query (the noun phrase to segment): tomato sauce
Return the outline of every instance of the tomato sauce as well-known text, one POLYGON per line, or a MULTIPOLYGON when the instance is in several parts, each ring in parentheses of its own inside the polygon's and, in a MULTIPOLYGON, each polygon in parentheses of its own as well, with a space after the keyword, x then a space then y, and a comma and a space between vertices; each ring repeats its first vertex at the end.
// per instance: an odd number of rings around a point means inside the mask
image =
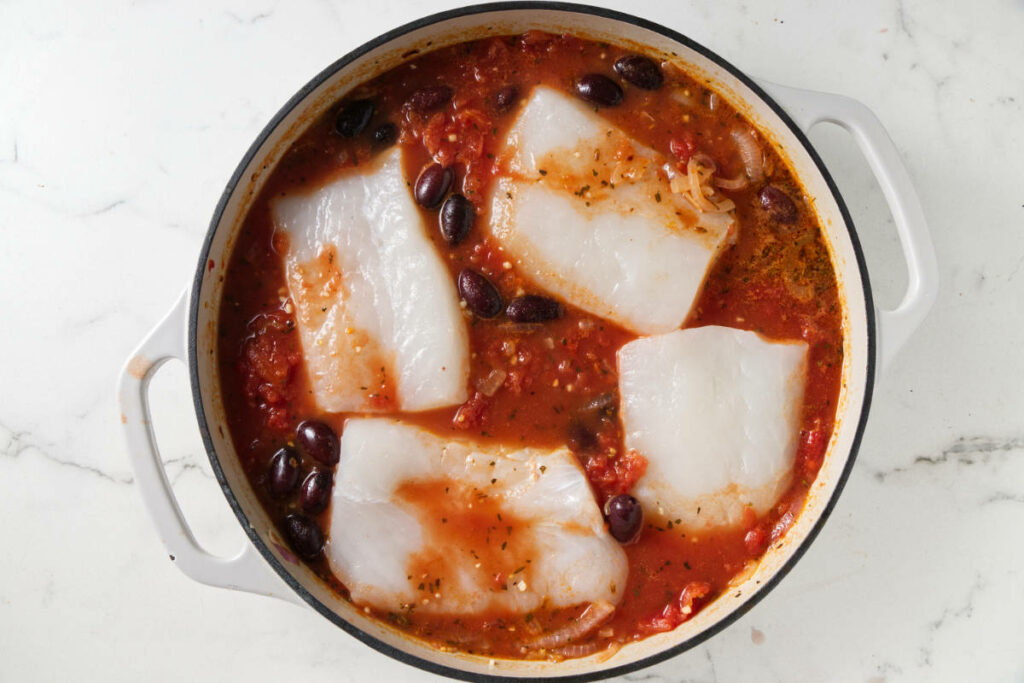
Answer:
MULTIPOLYGON (((519 615, 493 614, 454 618, 404 612, 375 614, 440 647, 510 657, 572 657, 676 627, 717 596, 791 526, 819 469, 834 422, 843 358, 841 311, 834 271, 815 216, 800 198, 804 190, 769 143, 762 139, 766 181, 724 194, 735 202, 739 239, 716 259, 684 327, 723 325, 757 331, 771 338, 806 340, 810 353, 793 483, 775 507, 761 518, 751 514, 740 527, 693 535, 673 520, 649 518, 637 541, 624 547, 629 563, 628 583, 613 617, 570 649, 530 649, 529 638, 573 623, 586 606, 519 615), (777 221, 758 192, 766 182, 797 200, 791 220, 777 221)), ((569 36, 532 33, 461 44, 419 56, 356 89, 350 97, 374 99, 373 127, 387 121, 396 123, 410 181, 432 160, 456 168, 456 187, 476 206, 476 226, 464 242, 453 248, 441 238, 436 210, 423 210, 424 223, 454 277, 467 266, 489 277, 505 300, 534 289, 479 227, 488 220, 486 196, 499 169, 495 158, 514 119, 517 102, 507 105, 495 94, 503 89, 519 102, 539 83, 571 93, 575 78, 588 73, 613 74, 612 65, 626 50, 569 36), (451 105, 423 116, 403 105, 415 90, 430 85, 446 85, 454 91, 451 105)), ((439 435, 547 448, 569 445, 578 456, 601 505, 610 496, 628 491, 647 465, 642 457, 625 449, 617 415, 616 351, 636 335, 569 305, 561 319, 539 324, 513 324, 504 319, 468 319, 471 353, 470 398, 465 404, 402 417, 439 435)), ((311 416, 328 421, 340 435, 346 415, 318 415, 304 370, 303 359, 269 208, 271 198, 316 186, 369 160, 381 147, 368 136, 347 139, 334 132, 335 109, 314 124, 287 153, 252 206, 229 264, 219 328, 221 383, 231 434, 253 487, 277 524, 297 508, 294 500, 276 500, 267 494, 267 462, 278 447, 293 442, 296 423, 311 416)), ((734 178, 745 170, 729 132, 750 123, 701 82, 673 66, 663 65, 665 85, 654 91, 628 87, 621 106, 602 108, 599 113, 636 139, 684 165, 698 152, 713 158, 721 178, 734 178)), ((470 536, 490 533, 480 514, 468 515, 454 507, 442 515, 470 536)), ((309 564, 344 597, 348 594, 320 557, 309 564)), ((438 498, 426 484, 403 491, 405 496, 426 502, 438 498)), ((420 557, 426 575, 442 557, 420 557)), ((389 389, 379 387, 380 406, 389 406, 389 389)))

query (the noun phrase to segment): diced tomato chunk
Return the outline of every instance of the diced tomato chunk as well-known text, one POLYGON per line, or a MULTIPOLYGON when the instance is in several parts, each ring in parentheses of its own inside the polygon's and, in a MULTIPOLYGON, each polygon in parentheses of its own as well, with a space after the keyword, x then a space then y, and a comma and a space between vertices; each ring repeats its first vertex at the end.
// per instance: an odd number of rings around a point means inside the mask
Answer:
POLYGON ((616 457, 610 457, 604 453, 600 453, 590 456, 585 463, 585 470, 592 485, 599 494, 602 502, 610 497, 629 492, 646 471, 648 461, 634 450, 630 450, 624 454, 616 457))
POLYGON ((800 442, 797 459, 805 475, 813 477, 821 467, 827 445, 826 430, 822 428, 821 419, 816 419, 813 428, 802 430, 800 436, 800 442))
POLYGON ((680 161, 682 165, 686 165, 696 151, 696 142, 693 134, 688 131, 684 132, 670 139, 669 145, 670 153, 680 161))
MULTIPOLYGON (((439 155, 444 137, 446 133, 447 121, 447 116, 445 112, 437 112, 431 116, 427 123, 422 130, 421 138, 424 145, 431 154, 435 156, 439 155)), ((440 163, 450 163, 450 159, 445 158, 445 161, 440 161, 440 163)))
POLYGON ((712 587, 709 583, 702 581, 695 581, 687 584, 680 594, 677 600, 666 605, 661 613, 639 623, 638 628, 641 633, 648 634, 669 631, 691 618, 697 611, 697 603, 712 592, 712 587))
POLYGON ((765 549, 767 542, 767 535, 762 527, 756 526, 745 533, 744 543, 751 556, 759 556, 765 549))
POLYGON ((265 409, 265 420, 268 427, 274 430, 282 432, 290 430, 292 422, 292 416, 290 411, 285 406, 277 405, 267 405, 265 409))
POLYGON ((455 428, 467 430, 479 428, 485 420, 487 411, 490 405, 490 400, 486 396, 477 390, 472 397, 458 408, 454 417, 452 423, 455 428))
POLYGON ((634 450, 629 450, 621 457, 615 460, 613 467, 618 477, 621 489, 620 493, 624 493, 632 488, 639 479, 643 476, 646 471, 648 463, 646 459, 634 450))
POLYGON ((263 414, 265 423, 269 428, 280 431, 290 428, 291 418, 288 406, 294 370, 302 361, 293 319, 280 310, 258 316, 248 325, 251 335, 245 340, 239 364, 244 383, 243 390, 249 402, 263 414))

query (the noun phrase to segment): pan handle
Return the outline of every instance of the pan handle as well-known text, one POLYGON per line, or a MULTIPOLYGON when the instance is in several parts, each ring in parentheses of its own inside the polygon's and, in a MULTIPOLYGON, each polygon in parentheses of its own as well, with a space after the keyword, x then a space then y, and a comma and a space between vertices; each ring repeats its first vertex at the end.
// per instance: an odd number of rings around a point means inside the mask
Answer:
POLYGON ((187 329, 188 293, 187 289, 161 322, 151 331, 130 356, 119 377, 119 402, 123 427, 138 489, 168 553, 175 565, 189 577, 204 584, 276 597, 302 604, 298 598, 270 568, 253 545, 248 542, 234 557, 222 558, 211 554, 199 545, 183 515, 166 475, 152 427, 148 396, 150 383, 157 369, 172 358, 187 362, 186 333, 187 329))
POLYGON ((908 270, 908 287, 902 299, 894 310, 877 309, 880 370, 884 372, 932 307, 938 294, 939 280, 936 257, 925 217, 915 189, 896 148, 884 127, 872 111, 858 101, 844 96, 792 88, 762 81, 761 86, 779 101, 805 133, 821 122, 833 123, 843 128, 853 137, 867 161, 884 195, 894 220, 908 270))

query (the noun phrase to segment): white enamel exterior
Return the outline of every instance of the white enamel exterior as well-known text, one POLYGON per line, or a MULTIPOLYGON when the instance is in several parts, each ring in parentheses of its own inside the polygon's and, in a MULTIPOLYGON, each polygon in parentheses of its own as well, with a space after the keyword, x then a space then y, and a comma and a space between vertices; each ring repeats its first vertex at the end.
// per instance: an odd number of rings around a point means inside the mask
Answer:
MULTIPOLYGON (((535 8, 498 10, 447 18, 409 31, 363 53, 315 86, 282 118, 235 176, 239 181, 222 200, 223 209, 202 259, 199 291, 187 291, 163 321, 144 340, 126 364, 119 385, 124 427, 139 489, 170 556, 185 573, 199 582, 273 596, 304 605, 306 600, 279 575, 254 544, 247 544, 235 558, 218 558, 207 553, 196 542, 172 494, 149 423, 147 392, 152 373, 165 360, 193 355, 193 386, 206 421, 213 466, 247 531, 323 614, 359 629, 356 636, 416 658, 417 666, 462 677, 488 675, 517 677, 592 676, 659 655, 719 625, 764 590, 808 538, 832 500, 851 456, 872 381, 868 307, 856 252, 839 205, 811 155, 778 114, 748 86, 713 61, 662 33, 619 19, 573 11, 535 8), (402 55, 412 49, 431 49, 476 37, 523 32, 528 29, 566 31, 642 49, 676 61, 712 80, 714 86, 778 145, 797 173, 819 218, 831 250, 844 305, 845 359, 836 427, 824 463, 800 517, 781 542, 770 549, 754 571, 737 579, 727 593, 675 630, 624 646, 618 652, 558 663, 510 661, 440 652, 366 616, 331 592, 309 569, 285 556, 283 543, 255 496, 241 468, 225 425, 217 368, 216 332, 223 271, 249 203, 283 152, 311 121, 354 85, 403 61, 402 55), (189 300, 196 318, 190 326, 189 300), (206 269, 207 257, 215 267, 206 269)), ((891 359, 924 317, 937 292, 935 259, 919 203, 893 145, 877 120, 863 105, 847 98, 764 84, 804 130, 823 120, 840 124, 856 138, 875 173, 892 210, 907 259, 910 280, 907 294, 896 310, 877 312, 882 364, 891 359)))

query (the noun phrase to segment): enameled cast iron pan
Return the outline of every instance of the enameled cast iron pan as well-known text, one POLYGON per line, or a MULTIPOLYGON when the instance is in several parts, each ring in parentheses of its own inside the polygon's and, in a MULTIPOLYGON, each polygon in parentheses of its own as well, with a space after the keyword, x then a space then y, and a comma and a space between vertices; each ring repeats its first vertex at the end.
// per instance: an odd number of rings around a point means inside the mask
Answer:
POLYGON ((756 81, 708 49, 674 31, 630 15, 599 8, 546 2, 507 2, 472 6, 426 17, 379 36, 330 65, 291 98, 257 137, 230 179, 214 213, 199 256, 193 282, 163 321, 150 333, 128 360, 119 382, 122 417, 139 488, 170 556, 184 573, 203 583, 278 597, 314 609, 352 635, 385 654, 431 672, 472 680, 533 677, 591 680, 635 670, 663 660, 706 640, 742 615, 775 586, 803 554, 825 522, 850 471, 865 424, 877 370, 883 369, 923 318, 937 294, 936 264, 920 205, 891 140, 873 114, 858 102, 844 97, 782 87, 756 81), (768 550, 755 571, 735 583, 734 587, 677 629, 623 646, 620 650, 562 662, 491 660, 485 657, 441 652, 369 617, 331 592, 305 565, 295 563, 249 485, 227 431, 217 368, 217 321, 225 269, 249 205, 280 158, 305 127, 354 86, 403 62, 403 55, 486 36, 521 33, 531 29, 572 33, 625 46, 684 64, 687 70, 705 77, 779 147, 795 171, 819 219, 837 274, 845 337, 843 379, 835 427, 825 460, 799 517, 780 543, 768 550), (235 558, 219 558, 206 553, 193 538, 165 475, 149 420, 148 385, 156 369, 171 357, 187 362, 198 424, 215 475, 250 541, 235 558), (805 134, 814 124, 828 121, 842 126, 855 138, 876 176, 893 214, 908 266, 910 286, 896 310, 876 311, 856 232, 838 190, 805 134))

